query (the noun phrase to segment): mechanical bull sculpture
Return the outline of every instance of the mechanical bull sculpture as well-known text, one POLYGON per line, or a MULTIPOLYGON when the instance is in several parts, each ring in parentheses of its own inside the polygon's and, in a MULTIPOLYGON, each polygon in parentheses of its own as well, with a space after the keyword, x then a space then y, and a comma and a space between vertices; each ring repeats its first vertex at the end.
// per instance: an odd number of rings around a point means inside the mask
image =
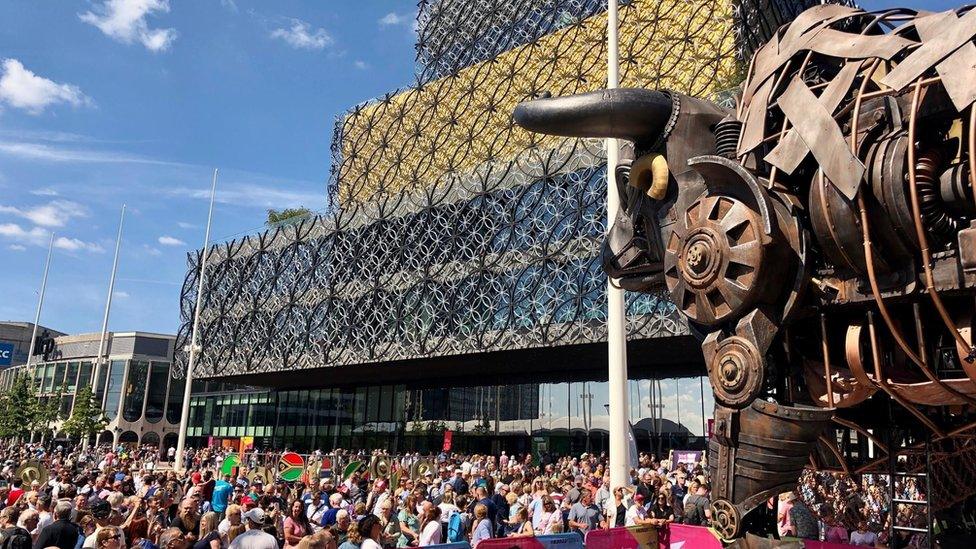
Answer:
POLYGON ((871 13, 839 5, 820 5, 803 13, 754 55, 734 113, 703 100, 664 90, 618 89, 522 102, 514 113, 515 122, 530 131, 565 136, 622 139, 621 162, 616 173, 623 206, 604 245, 603 262, 606 272, 628 291, 666 291, 700 338, 715 401, 715 434, 710 442, 709 463, 713 485, 713 523, 727 538, 741 534, 747 513, 774 494, 794 488, 805 466, 869 472, 881 462, 850 440, 872 440, 878 453, 958 436, 973 428, 976 365, 971 337, 976 277, 976 234, 973 183, 976 172, 976 44, 976 9, 924 14, 902 9, 871 13))

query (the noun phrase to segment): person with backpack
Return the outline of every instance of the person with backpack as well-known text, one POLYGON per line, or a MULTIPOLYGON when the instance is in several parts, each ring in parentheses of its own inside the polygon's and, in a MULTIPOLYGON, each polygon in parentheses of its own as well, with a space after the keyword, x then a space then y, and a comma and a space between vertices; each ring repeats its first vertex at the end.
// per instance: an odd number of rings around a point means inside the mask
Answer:
POLYGON ((710 521, 710 502, 707 496, 709 489, 709 484, 700 482, 695 493, 690 493, 687 498, 684 505, 684 524, 692 525, 707 526, 710 521))
POLYGON ((0 511, 0 549, 31 549, 33 545, 33 541, 30 531, 16 525, 20 517, 20 509, 16 506, 9 506, 0 511))

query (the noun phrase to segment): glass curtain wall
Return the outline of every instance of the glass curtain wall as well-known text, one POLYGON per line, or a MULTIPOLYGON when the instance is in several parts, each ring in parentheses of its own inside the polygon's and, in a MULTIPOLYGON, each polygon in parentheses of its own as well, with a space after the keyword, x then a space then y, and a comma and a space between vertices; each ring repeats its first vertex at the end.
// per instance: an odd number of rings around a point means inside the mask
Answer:
POLYGON ((152 362, 149 376, 146 401, 145 416, 146 420, 150 423, 157 423, 162 419, 166 403, 168 385, 170 369, 170 363, 166 362, 152 362))
MULTIPOLYGON (((401 385, 368 386, 351 389, 246 392, 193 395, 188 435, 205 444, 205 437, 224 438, 255 437, 255 446, 286 447, 300 451, 337 448, 368 449, 384 448, 392 452, 440 452, 446 430, 452 431, 453 450, 465 452, 551 452, 560 455, 608 451, 609 400, 607 382, 584 382, 468 387, 417 388, 401 385)), ((669 449, 702 448, 705 443, 706 419, 712 415, 713 402, 708 383, 696 377, 677 380, 630 380, 628 412, 640 451, 665 452, 669 449)))
POLYGON ((133 360, 129 362, 129 372, 125 382, 124 396, 122 410, 123 419, 132 422, 139 420, 142 414, 142 410, 145 399, 146 384, 149 372, 149 361, 141 361, 133 360))
POLYGON ((183 400, 183 394, 185 386, 185 378, 170 378, 165 416, 168 422, 176 424, 181 420, 181 411, 183 400))
POLYGON ((111 421, 118 415, 119 404, 122 393, 122 386, 125 374, 126 366, 126 361, 122 360, 115 360, 110 362, 110 370, 106 392, 105 401, 105 410, 107 418, 111 421))

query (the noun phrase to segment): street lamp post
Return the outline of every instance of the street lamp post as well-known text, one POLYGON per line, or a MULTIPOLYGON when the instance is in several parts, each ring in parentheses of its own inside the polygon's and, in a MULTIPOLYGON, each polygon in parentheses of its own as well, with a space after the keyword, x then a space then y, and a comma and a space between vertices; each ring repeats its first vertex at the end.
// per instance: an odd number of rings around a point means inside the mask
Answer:
MULTIPOLYGON (((612 487, 630 485, 627 433, 629 426, 627 414, 628 399, 626 349, 626 326, 624 290, 614 285, 612 280, 608 279, 607 292, 608 309, 607 313, 608 367, 610 453, 609 460, 612 487)), ((608 0, 607 52, 607 89, 616 89, 619 85, 618 32, 618 0, 608 0)), ((620 208, 620 203, 615 174, 619 158, 618 141, 612 138, 606 140, 607 156, 607 231, 609 231, 620 208)))

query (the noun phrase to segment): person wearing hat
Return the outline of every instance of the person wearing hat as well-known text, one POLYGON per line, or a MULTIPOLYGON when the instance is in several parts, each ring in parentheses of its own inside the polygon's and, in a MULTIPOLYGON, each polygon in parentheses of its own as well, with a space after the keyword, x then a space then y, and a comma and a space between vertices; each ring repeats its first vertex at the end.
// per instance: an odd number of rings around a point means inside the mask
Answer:
POLYGON ((625 526, 635 526, 649 524, 653 521, 647 517, 644 495, 638 492, 633 495, 631 504, 627 510, 625 516, 625 526))
POLYGON ((278 543, 275 537, 263 531, 266 519, 264 511, 260 507, 256 507, 242 514, 242 519, 245 524, 246 531, 235 538, 231 544, 229 549, 278 549, 278 543))

